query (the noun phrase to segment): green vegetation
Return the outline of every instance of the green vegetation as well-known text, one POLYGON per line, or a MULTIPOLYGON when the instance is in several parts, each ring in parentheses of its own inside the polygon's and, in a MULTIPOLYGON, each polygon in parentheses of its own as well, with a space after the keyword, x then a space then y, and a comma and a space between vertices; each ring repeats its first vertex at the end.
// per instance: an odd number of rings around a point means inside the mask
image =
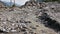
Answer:
POLYGON ((12 7, 15 7, 17 5, 13 4, 12 7))
POLYGON ((60 0, 43 0, 46 2, 56 2, 54 1, 60 2, 60 0))

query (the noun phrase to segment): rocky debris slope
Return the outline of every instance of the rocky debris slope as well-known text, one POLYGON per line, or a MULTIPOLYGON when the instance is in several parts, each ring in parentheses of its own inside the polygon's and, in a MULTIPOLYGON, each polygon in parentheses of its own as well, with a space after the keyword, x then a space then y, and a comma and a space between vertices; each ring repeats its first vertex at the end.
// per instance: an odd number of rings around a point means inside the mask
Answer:
POLYGON ((5 7, 5 3, 0 1, 0 8, 5 7))
POLYGON ((24 5, 20 7, 6 8, 0 8, 0 30, 1 34, 59 34, 60 28, 60 17, 59 19, 60 15, 59 17, 60 13, 60 9, 59 11, 60 7, 60 4, 56 2, 50 2, 46 3, 42 2, 43 3, 32 2, 30 1, 28 2, 24 5))

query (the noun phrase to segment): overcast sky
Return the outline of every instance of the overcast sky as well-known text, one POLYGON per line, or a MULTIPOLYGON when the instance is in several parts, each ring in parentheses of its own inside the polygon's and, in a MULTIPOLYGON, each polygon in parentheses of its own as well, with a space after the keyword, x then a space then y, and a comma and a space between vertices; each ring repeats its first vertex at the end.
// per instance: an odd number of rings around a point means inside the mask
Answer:
MULTIPOLYGON (((16 4, 23 5, 24 5, 26 1, 30 1, 28 0, 15 0, 16 2, 16 4)), ((0 1, 10 2, 10 0, 2 0, 0 1)), ((14 0, 11 1, 13 2, 14 0)))

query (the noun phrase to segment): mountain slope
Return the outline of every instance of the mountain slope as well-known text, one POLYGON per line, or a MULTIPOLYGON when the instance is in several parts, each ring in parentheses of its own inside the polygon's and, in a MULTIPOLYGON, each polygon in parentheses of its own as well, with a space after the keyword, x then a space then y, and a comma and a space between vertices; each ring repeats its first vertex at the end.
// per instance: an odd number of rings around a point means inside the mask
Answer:
POLYGON ((0 7, 3 6, 1 7, 5 7, 5 3, 0 1, 0 7))
POLYGON ((3 32, 8 32, 6 33, 2 33, 5 34, 59 34, 60 30, 60 3, 54 2, 50 2, 46 3, 44 2, 38 3, 34 1, 28 1, 30 2, 26 2, 26 4, 20 7, 14 7, 8 8, 10 7, 5 8, 1 8, 0 11, 0 30, 5 31, 3 32))

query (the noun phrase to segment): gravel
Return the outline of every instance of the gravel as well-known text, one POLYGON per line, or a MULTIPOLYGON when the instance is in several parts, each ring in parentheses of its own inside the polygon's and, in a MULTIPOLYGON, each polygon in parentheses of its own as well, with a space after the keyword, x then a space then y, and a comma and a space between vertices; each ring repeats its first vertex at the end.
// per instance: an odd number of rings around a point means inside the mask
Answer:
MULTIPOLYGON (((48 16, 51 20, 55 20, 59 25, 58 26, 60 25, 60 16, 59 15, 60 15, 60 12, 59 12, 60 10, 59 9, 60 9, 60 4, 56 2, 47 2, 47 3, 43 2, 41 3, 32 2, 32 1, 28 2, 23 7, 13 7, 13 8, 9 8, 8 6, 7 8, 2 8, 0 9, 0 30, 7 32, 7 33, 3 33, 3 34, 59 34, 53 29, 53 27, 52 28, 49 28, 49 26, 47 27, 45 25, 47 25, 42 23, 46 23, 50 21, 44 21, 44 19, 46 19, 48 16), (43 13, 46 13, 46 14, 43 13), (46 15, 46 14, 48 14, 46 15), (42 18, 41 18, 42 17, 42 18)), ((54 23, 54 24, 56 24, 54 23)), ((60 28, 59 28, 60 29, 60 28)), ((59 32, 59 31, 58 32, 59 32)))

